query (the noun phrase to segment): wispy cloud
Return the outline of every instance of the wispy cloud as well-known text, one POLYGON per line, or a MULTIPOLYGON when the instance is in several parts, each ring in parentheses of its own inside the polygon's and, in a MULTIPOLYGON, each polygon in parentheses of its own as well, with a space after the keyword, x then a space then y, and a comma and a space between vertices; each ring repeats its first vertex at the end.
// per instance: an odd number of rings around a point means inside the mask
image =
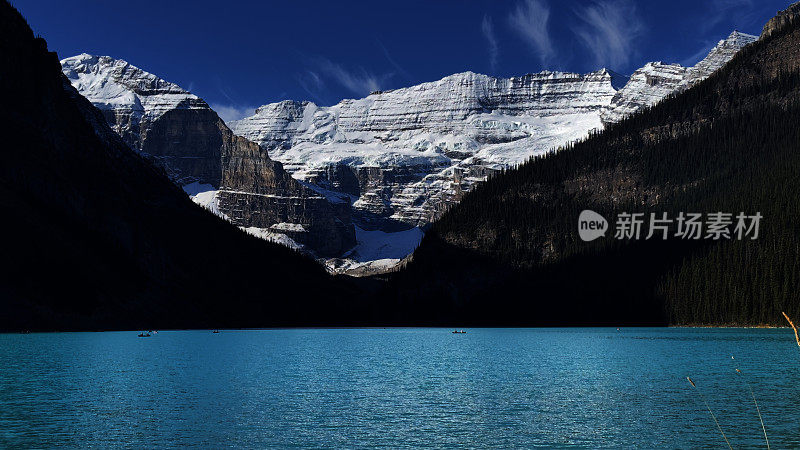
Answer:
POLYGON ((754 8, 755 4, 755 0, 712 0, 708 5, 708 14, 705 15, 701 27, 704 32, 712 29, 721 23, 726 20, 730 20, 738 26, 749 25, 756 17, 754 8))
POLYGON ((549 35, 548 26, 550 11, 549 6, 545 3, 539 0, 522 0, 516 6, 509 16, 508 20, 511 27, 514 30, 522 37, 531 48, 540 60, 542 66, 546 66, 555 54, 554 47, 549 35))
POLYGON ((252 116, 255 112, 256 107, 244 107, 215 103, 209 105, 225 123, 229 123, 232 121, 239 120, 246 117, 252 116))
POLYGON ((328 104, 327 99, 324 93, 325 91, 325 83, 319 74, 312 70, 306 70, 305 72, 298 74, 296 78, 301 87, 310 97, 313 100, 320 104, 328 104))
POLYGON ((381 49, 385 56, 387 60, 396 71, 404 78, 408 81, 414 83, 414 77, 403 67, 398 64, 391 55, 387 48, 383 44, 380 40, 376 40, 378 45, 381 49))
POLYGON ((711 0, 707 5, 707 13, 703 15, 703 19, 698 27, 701 32, 702 38, 697 40, 699 47, 697 52, 681 61, 682 65, 689 66, 693 65, 704 58, 719 41, 726 38, 729 32, 734 28, 740 29, 755 26, 757 31, 761 24, 755 0, 711 0), (716 27, 724 22, 732 28, 723 28, 721 33, 716 27))
POLYGON ((715 41, 704 40, 701 45, 701 46, 695 53, 679 62, 680 64, 687 67, 695 65, 697 63, 707 56, 716 44, 715 41))
POLYGON ((381 84, 393 75, 391 74, 377 75, 369 72, 360 67, 350 70, 339 64, 333 62, 326 58, 318 57, 313 59, 318 73, 325 77, 334 81, 354 94, 359 95, 367 95, 372 92, 381 89, 381 84))
POLYGON ((594 1, 583 7, 575 10, 575 13, 582 23, 572 29, 584 46, 592 52, 596 65, 614 68, 620 68, 626 64, 634 54, 634 43, 644 28, 638 16, 635 4, 627 0, 609 0, 605 1, 594 1))
POLYGON ((227 123, 234 120, 238 120, 254 114, 256 107, 244 105, 244 103, 235 99, 239 97, 231 86, 224 83, 219 77, 215 77, 215 81, 217 86, 217 90, 227 102, 214 102, 209 105, 223 121, 227 123))
POLYGON ((484 15, 481 25, 481 30, 487 41, 489 53, 489 65, 493 75, 496 71, 499 50, 498 43, 495 33, 493 23, 491 17, 484 15))

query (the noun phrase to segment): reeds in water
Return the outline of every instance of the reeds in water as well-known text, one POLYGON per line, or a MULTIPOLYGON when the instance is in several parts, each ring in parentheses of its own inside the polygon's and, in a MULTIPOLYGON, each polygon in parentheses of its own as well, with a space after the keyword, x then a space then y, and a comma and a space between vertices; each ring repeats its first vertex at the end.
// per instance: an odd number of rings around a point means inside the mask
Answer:
MULTIPOLYGON (((741 376, 748 388, 751 394, 752 399, 757 410, 758 416, 760 421, 768 450, 771 448, 769 442, 768 437, 762 415, 760 411, 760 407, 757 401, 752 388, 749 382, 742 371, 738 368, 735 368, 736 373, 741 376)), ((736 360, 733 356, 730 356, 732 360, 736 360)))
MULTIPOLYGON (((765 440, 768 449, 771 449, 762 414, 753 390, 749 382, 742 371, 738 368, 735 368, 736 373, 741 376, 747 386, 750 393, 758 414, 765 440)), ((727 437, 721 427, 716 417, 702 393, 691 378, 687 376, 688 381, 700 397, 707 409, 723 438, 730 449, 732 450, 732 447, 727 437)), ((793 330, 798 347, 800 347, 800 334, 797 328, 791 319, 785 312, 781 312, 793 330)), ((732 356, 732 360, 736 359, 732 356)))
POLYGON ((697 387, 693 380, 688 376, 687 377, 688 381, 698 394, 702 400, 715 423, 722 436, 729 448, 732 450, 732 447, 727 437, 721 427, 716 417, 705 398, 697 387))
POLYGON ((800 348, 800 335, 798 335, 798 330, 797 328, 789 317, 785 312, 781 312, 786 319, 792 328, 794 332, 797 344, 800 348))

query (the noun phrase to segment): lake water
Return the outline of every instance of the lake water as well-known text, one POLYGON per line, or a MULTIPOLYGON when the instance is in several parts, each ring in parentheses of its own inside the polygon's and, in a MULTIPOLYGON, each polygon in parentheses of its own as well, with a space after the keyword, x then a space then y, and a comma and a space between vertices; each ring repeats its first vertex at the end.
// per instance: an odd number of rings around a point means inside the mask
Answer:
POLYGON ((49 446, 220 447, 530 447, 719 447, 725 445, 699 395, 687 382, 686 375, 692 376, 734 447, 764 446, 761 426, 745 381, 750 383, 757 397, 773 448, 800 447, 800 352, 790 330, 683 329, 470 329, 466 335, 438 329, 303 330, 205 331, 163 331, 150 338, 138 338, 135 332, 23 334, 0 334, 0 446, 49 446), (735 374, 738 366, 747 378, 735 374))

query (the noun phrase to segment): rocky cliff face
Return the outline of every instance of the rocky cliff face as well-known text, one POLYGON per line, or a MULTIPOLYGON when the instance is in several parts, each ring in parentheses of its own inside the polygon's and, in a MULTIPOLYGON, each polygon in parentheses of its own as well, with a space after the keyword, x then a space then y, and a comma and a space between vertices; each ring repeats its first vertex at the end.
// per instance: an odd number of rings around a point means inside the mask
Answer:
POLYGON ((785 10, 777 12, 776 16, 768 21, 763 28, 761 36, 762 38, 768 36, 787 25, 800 16, 800 2, 796 2, 791 5, 785 10))
POLYGON ((295 180, 285 171, 280 163, 273 161, 267 156, 267 152, 256 144, 233 134, 228 128, 223 126, 222 175, 221 186, 216 198, 218 210, 233 223, 244 228, 254 227, 285 235, 298 242, 306 245, 322 256, 338 256, 355 246, 355 236, 351 218, 349 202, 333 195, 328 197, 295 180))
POLYGON ((271 160, 265 150, 241 137, 235 135, 203 100, 172 83, 167 82, 124 61, 108 57, 83 54, 61 61, 63 73, 80 93, 100 109, 108 122, 126 143, 163 167, 172 180, 183 186, 193 182, 221 188, 214 198, 214 210, 228 217, 235 224, 243 227, 282 228, 294 239, 323 255, 338 255, 355 245, 354 233, 349 214, 349 203, 334 199, 335 203, 295 180, 285 172, 281 164, 271 160))
POLYGON ((259 107, 254 116, 230 124, 234 132, 260 144, 296 178, 354 197, 353 214, 358 224, 369 229, 393 230, 429 224, 477 183, 499 170, 513 166, 563 145, 584 138, 592 129, 600 129, 701 80, 726 63, 742 47, 757 38, 736 32, 719 43, 703 61, 690 69, 676 64, 649 63, 628 78, 604 69, 584 75, 558 72, 549 72, 504 79, 469 72, 453 75, 438 81, 390 91, 377 92, 363 99, 345 100, 331 107, 321 107, 309 102, 284 101, 259 107))

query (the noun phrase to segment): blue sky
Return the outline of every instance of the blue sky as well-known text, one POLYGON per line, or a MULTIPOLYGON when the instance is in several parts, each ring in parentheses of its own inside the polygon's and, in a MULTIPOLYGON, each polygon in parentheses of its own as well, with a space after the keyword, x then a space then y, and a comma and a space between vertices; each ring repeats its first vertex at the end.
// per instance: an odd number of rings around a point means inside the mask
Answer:
POLYGON ((259 105, 285 99, 310 100, 327 106, 345 98, 359 98, 376 89, 396 88, 433 80, 467 70, 499 76, 521 75, 547 69, 587 72, 604 66, 627 75, 647 62, 655 60, 693 64, 734 29, 758 35, 764 23, 791 0, 435 0, 370 1, 352 0, 259 1, 139 0, 133 3, 101 0, 15 0, 14 4, 34 28, 62 58, 84 52, 120 58, 204 97, 226 120, 243 115, 259 105))

